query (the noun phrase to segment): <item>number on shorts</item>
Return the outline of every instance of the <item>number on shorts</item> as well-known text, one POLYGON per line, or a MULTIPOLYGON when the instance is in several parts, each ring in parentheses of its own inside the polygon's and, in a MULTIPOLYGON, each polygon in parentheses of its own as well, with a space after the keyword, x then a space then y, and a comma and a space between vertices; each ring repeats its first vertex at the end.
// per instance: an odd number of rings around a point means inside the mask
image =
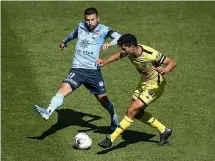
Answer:
POLYGON ((75 76, 75 73, 70 73, 68 76, 69 80, 70 79, 75 76))

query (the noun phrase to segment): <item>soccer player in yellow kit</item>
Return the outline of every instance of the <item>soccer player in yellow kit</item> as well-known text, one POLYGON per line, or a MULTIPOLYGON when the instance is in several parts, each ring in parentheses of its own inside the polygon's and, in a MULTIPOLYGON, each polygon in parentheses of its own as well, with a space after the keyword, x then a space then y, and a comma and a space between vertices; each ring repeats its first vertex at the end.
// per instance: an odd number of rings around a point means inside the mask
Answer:
POLYGON ((163 75, 171 71, 176 66, 176 62, 172 59, 160 53, 154 49, 148 46, 144 45, 138 44, 135 36, 130 34, 124 34, 118 39, 117 44, 121 47, 122 51, 116 53, 109 58, 105 60, 101 59, 97 60, 97 65, 102 66, 115 61, 119 60, 123 57, 127 56, 136 68, 141 75, 141 79, 132 97, 132 100, 126 114, 116 130, 112 134, 108 136, 102 141, 98 145, 103 148, 111 148, 112 144, 120 134, 124 131, 132 124, 134 119, 138 119, 138 120, 155 128, 159 131, 160 135, 160 140, 157 145, 164 145, 167 141, 168 137, 172 134, 172 130, 164 125, 156 119, 148 112, 144 111, 147 106, 161 96, 164 90, 165 80, 163 75), (164 66, 160 65, 164 63, 164 66))

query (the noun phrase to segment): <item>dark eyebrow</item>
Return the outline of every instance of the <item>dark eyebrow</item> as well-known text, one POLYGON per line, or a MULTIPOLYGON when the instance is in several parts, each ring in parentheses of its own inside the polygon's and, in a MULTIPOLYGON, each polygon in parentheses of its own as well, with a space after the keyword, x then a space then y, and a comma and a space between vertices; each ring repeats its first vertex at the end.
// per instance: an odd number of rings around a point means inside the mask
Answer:
POLYGON ((93 19, 84 19, 87 20, 95 20, 95 18, 91 18, 93 19))

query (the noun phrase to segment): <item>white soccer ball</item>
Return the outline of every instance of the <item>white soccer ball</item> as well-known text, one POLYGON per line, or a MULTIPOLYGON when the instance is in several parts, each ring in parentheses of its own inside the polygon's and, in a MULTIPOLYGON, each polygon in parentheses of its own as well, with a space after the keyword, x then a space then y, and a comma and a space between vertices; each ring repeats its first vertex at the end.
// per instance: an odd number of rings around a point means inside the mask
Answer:
POLYGON ((75 147, 78 149, 82 150, 86 150, 90 148, 92 144, 92 139, 87 133, 81 132, 82 133, 78 133, 75 137, 75 147))

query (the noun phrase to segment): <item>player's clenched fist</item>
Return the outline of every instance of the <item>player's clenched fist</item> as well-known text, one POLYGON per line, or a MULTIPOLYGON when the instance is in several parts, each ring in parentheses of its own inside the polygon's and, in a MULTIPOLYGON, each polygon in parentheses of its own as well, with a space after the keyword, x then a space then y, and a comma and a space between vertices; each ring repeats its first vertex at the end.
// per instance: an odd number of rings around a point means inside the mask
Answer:
POLYGON ((105 65, 105 61, 101 59, 98 59, 96 62, 97 65, 100 66, 104 66, 105 65))
POLYGON ((161 74, 162 75, 164 75, 166 72, 164 67, 160 66, 153 69, 155 70, 161 74))

